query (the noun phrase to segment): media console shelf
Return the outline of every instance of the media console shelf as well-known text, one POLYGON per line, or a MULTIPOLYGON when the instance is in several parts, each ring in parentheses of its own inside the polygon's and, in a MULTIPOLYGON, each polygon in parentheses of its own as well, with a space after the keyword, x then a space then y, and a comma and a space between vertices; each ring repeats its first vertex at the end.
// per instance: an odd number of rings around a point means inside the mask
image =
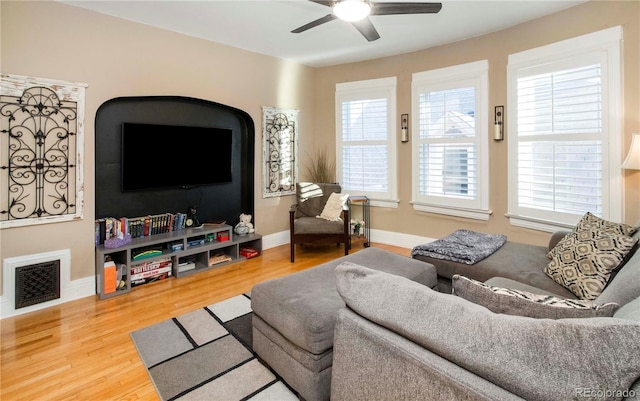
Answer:
POLYGON ((220 267, 247 259, 239 253, 241 248, 250 247, 262 252, 262 238, 261 234, 236 235, 228 224, 217 227, 191 228, 133 239, 130 243, 118 248, 106 248, 102 245, 96 246, 96 292, 101 300, 128 293, 132 290, 131 269, 138 267, 137 271, 144 271, 146 266, 153 264, 167 266, 163 268, 171 271, 171 275, 177 278, 220 267), (119 268, 122 273, 122 279, 126 284, 119 289, 119 282, 115 283, 115 291, 105 292, 105 281, 113 283, 114 279, 113 274, 119 268), (115 268, 104 263, 109 259, 115 263, 115 268), (141 259, 135 256, 150 250, 141 259))

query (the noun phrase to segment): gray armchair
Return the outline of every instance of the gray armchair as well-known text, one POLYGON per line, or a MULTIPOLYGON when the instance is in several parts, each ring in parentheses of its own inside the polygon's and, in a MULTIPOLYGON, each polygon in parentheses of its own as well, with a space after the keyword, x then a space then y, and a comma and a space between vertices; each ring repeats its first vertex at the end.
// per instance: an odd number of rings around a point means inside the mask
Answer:
POLYGON ((290 244, 291 262, 295 262, 295 244, 328 242, 340 244, 344 242, 344 254, 348 255, 350 245, 349 214, 349 209, 345 206, 342 212, 341 221, 333 221, 317 218, 322 212, 329 196, 333 193, 341 193, 340 184, 303 182, 296 185, 296 204, 292 205, 290 212, 290 244))

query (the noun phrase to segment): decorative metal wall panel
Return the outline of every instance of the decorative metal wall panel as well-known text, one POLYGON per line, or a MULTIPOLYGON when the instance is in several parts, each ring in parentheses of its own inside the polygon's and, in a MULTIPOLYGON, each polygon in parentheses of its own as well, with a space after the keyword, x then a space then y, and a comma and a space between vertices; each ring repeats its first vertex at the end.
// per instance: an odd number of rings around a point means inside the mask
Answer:
POLYGON ((263 106, 263 159, 264 163, 263 170, 263 197, 272 197, 295 194, 295 187, 298 175, 297 150, 298 121, 297 120, 298 110, 276 108, 263 106))
POLYGON ((9 75, 3 75, 1 79, 0 112, 1 155, 0 164, 0 228, 48 222, 69 220, 82 217, 82 204, 83 176, 81 167, 83 142, 82 130, 84 114, 84 86, 72 83, 9 75))

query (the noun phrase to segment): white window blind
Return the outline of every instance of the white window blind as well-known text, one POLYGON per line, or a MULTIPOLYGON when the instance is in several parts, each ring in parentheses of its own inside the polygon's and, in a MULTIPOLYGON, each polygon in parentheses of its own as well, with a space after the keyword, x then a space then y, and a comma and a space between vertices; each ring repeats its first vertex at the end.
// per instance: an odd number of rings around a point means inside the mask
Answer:
POLYGON ((397 207, 396 150, 395 105, 396 79, 394 77, 338 84, 336 88, 336 117, 337 174, 344 192, 354 195, 367 195, 372 201, 373 206, 397 207))
POLYGON ((475 143, 469 143, 476 135, 475 107, 476 103, 476 92, 474 87, 466 87, 449 90, 429 92, 420 94, 420 116, 419 135, 421 143, 419 153, 419 195, 438 196, 448 196, 466 199, 476 199, 478 181, 477 170, 477 155, 475 143))
POLYGON ((387 192, 389 187, 389 155, 387 143, 388 137, 388 102, 386 98, 374 99, 347 101, 342 103, 342 167, 341 185, 348 191, 369 192, 387 192))
POLYGON ((487 143, 488 63, 484 61, 467 64, 414 74, 412 85, 413 91, 412 100, 414 113, 413 120, 413 130, 416 134, 413 146, 413 201, 415 209, 425 211, 486 220, 490 213, 488 209, 488 170, 487 143))
MULTIPOLYGON (((599 216, 618 219, 610 201, 617 198, 612 171, 619 171, 619 157, 613 154, 619 135, 617 122, 611 119, 619 95, 616 90, 619 80, 615 59, 615 50, 594 49, 594 41, 583 38, 567 41, 547 49, 534 49, 530 55, 524 52, 510 59, 509 74, 510 85, 514 90, 510 94, 510 103, 515 111, 509 124, 511 134, 510 153, 510 196, 509 213, 513 224, 529 227, 527 221, 533 222, 531 228, 538 228, 537 224, 551 232, 561 226, 571 226, 588 211, 599 216), (618 169, 610 168, 617 163, 618 169)), ((597 41, 597 34, 590 37, 597 41)))
POLYGON ((602 99, 601 68, 598 64, 518 78, 518 107, 518 204, 523 207, 580 215, 588 211, 598 215, 602 215, 602 99))

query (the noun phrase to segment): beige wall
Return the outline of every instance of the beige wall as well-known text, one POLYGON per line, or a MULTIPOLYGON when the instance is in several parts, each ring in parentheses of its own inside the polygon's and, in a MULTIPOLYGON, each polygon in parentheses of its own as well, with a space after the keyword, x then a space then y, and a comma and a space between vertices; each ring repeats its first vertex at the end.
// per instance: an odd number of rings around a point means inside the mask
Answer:
MULTIPOLYGON (((0 72, 87 83, 85 162, 85 213, 82 221, 0 230, 0 259, 67 248, 71 248, 72 280, 94 275, 93 221, 94 216, 94 169, 94 123, 96 110, 104 101, 121 96, 172 95, 195 97, 230 105, 248 112, 256 123, 255 223, 259 232, 267 235, 288 230, 287 212, 293 197, 261 199, 261 105, 300 109, 300 154, 303 158, 314 147, 324 145, 334 151, 334 83, 390 76, 398 76, 398 114, 410 112, 411 73, 488 58, 490 63, 490 105, 506 104, 505 74, 508 54, 617 25, 624 27, 625 95, 624 150, 628 149, 631 132, 640 132, 639 31, 640 2, 589 2, 561 13, 493 34, 419 52, 360 63, 317 69, 94 13, 55 2, 1 1, 0 6, 1 29, 0 72)), ((506 219, 506 142, 496 143, 490 143, 491 187, 490 207, 495 211, 487 223, 413 211, 409 204, 411 193, 411 144, 399 144, 399 194, 401 202, 398 209, 373 208, 373 228, 428 237, 439 237, 461 227, 487 232, 505 232, 512 240, 544 244, 549 234, 511 227, 506 219)), ((625 173, 627 223, 639 219, 640 173, 625 173)))
MULTIPOLYGON (((397 122, 401 113, 411 113, 411 75, 417 72, 485 59, 489 60, 490 106, 506 105, 506 71, 508 54, 514 53, 618 25, 623 26, 624 44, 623 52, 624 66, 624 149, 625 155, 630 145, 631 133, 640 131, 640 23, 640 1, 590 1, 577 7, 502 31, 426 50, 364 62, 336 66, 319 69, 316 80, 315 132, 327 134, 316 138, 319 144, 335 149, 334 129, 322 131, 322 127, 335 120, 334 100, 336 83, 393 76, 397 76, 397 122)), ((414 211, 411 205, 411 144, 398 143, 398 181, 400 205, 398 209, 372 208, 372 228, 435 238, 441 237, 459 228, 466 228, 483 232, 506 233, 510 240, 545 245, 550 234, 511 226, 505 215, 507 211, 507 140, 500 142, 490 141, 490 208, 494 211, 488 222, 479 221, 414 211)), ((640 172, 624 172, 626 222, 633 225, 640 217, 640 172)), ((489 110, 490 122, 493 123, 493 110, 489 110)))
POLYGON ((255 216, 254 223, 261 234, 268 234, 288 230, 288 211, 293 197, 262 199, 261 105, 299 109, 300 132, 310 133, 315 69, 298 64, 114 18, 55 2, 27 2, 1 1, 1 72, 87 83, 85 131, 85 207, 82 221, 6 229, 0 232, 0 259, 67 248, 71 248, 72 280, 94 275, 94 245, 92 241, 95 203, 94 189, 99 183, 94 183, 94 122, 97 108, 107 100, 122 96, 166 95, 186 96, 214 101, 244 110, 250 114, 256 126, 255 216))

